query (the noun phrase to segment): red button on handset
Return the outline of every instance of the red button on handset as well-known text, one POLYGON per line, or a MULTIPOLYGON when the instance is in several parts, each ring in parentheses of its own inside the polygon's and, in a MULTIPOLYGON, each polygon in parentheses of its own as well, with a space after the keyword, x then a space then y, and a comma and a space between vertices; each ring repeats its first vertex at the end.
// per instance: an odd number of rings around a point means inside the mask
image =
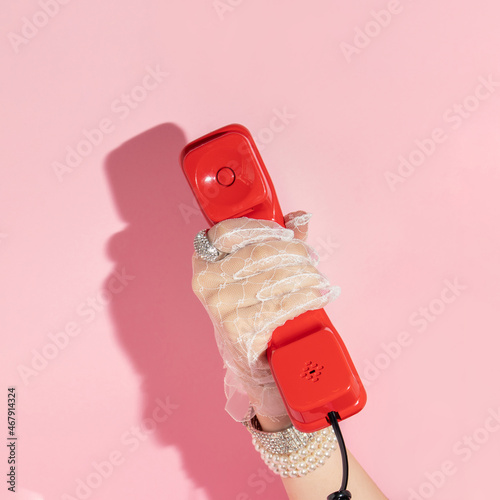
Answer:
POLYGON ((216 176, 217 180, 220 185, 228 187, 232 185, 234 183, 235 179, 235 173, 231 168, 227 167, 223 167, 218 171, 216 176))

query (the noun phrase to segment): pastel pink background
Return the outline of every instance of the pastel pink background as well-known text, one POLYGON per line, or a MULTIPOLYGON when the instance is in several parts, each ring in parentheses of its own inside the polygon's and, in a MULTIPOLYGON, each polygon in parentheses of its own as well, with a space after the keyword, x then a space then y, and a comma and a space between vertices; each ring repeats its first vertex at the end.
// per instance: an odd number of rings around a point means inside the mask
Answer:
MULTIPOLYGON (((485 90, 480 78, 500 83, 498 2, 494 0, 311 2, 222 0, 218 13, 215 1, 147 0, 45 2, 26 0, 12 2, 2 17, 2 122, 0 248, 2 296, 2 408, 5 413, 8 385, 17 389, 18 497, 24 500, 85 498, 78 484, 89 479, 91 499, 249 500, 287 498, 279 479, 267 474, 244 429, 224 412, 223 373, 210 322, 190 290, 192 238, 205 225, 178 165, 178 153, 187 142, 228 123, 242 123, 255 135, 285 211, 304 209, 313 213, 310 241, 322 254, 321 270, 343 289, 340 298, 327 308, 366 383, 369 401, 363 412, 343 423, 346 443, 390 499, 429 498, 496 498, 500 425, 491 416, 499 411, 499 238, 500 86, 485 90), (399 155, 407 157, 438 128, 445 137, 425 160, 391 189, 385 172, 398 173, 399 155), (79 165, 58 176, 53 168, 101 122, 106 130, 79 165), (68 324, 81 329, 59 350, 47 346, 68 324), (19 374, 43 350, 52 358, 26 378, 19 374), (118 287, 113 272, 134 276, 119 292, 102 295, 106 286, 118 287), (99 476, 94 466, 112 458, 120 463, 99 476), (444 294, 448 304, 439 299, 448 279, 464 288, 444 294), (135 88, 155 67, 164 72, 145 80, 149 90, 135 88), (23 26, 32 21, 44 26, 24 29, 31 38, 19 44, 23 26), (366 45, 349 56, 344 53, 346 44, 366 45), (409 344, 397 349, 394 342, 405 331, 409 344), (120 96, 133 92, 137 99, 126 106, 120 96), (432 307, 432 319, 424 320, 419 309, 432 307), (465 105, 462 118, 453 107, 465 105)), ((2 444, 1 477, 8 470, 2 444)))

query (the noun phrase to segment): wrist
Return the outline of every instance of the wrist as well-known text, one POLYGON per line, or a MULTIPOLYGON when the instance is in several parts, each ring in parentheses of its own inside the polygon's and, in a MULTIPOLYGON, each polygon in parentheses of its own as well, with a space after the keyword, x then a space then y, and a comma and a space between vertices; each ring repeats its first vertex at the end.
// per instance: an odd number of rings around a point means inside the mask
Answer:
POLYGON ((268 432, 278 432, 290 427, 292 423, 288 415, 284 415, 279 417, 269 417, 259 414, 255 414, 263 431, 268 432))

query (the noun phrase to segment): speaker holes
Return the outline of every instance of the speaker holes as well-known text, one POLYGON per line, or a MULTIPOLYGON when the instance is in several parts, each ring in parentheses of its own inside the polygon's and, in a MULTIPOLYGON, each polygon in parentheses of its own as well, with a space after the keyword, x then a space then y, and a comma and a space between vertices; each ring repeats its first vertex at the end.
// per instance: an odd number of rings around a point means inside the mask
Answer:
POLYGON ((311 382, 315 382, 319 381, 319 377, 322 373, 324 366, 314 362, 310 361, 306 362, 304 367, 300 373, 300 377, 306 380, 310 380, 311 382))

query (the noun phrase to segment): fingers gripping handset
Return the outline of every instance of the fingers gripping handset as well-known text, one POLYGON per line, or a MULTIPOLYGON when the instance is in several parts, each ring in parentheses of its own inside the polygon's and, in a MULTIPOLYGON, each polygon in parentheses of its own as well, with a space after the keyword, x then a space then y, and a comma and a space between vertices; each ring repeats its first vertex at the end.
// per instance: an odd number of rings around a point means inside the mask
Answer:
MULTIPOLYGON (((299 431, 312 432, 330 426, 327 416, 330 411, 335 411, 342 420, 360 411, 366 403, 366 392, 345 346, 323 308, 305 312, 274 330, 267 349, 267 356, 272 373, 293 424, 299 431)), ((188 144, 181 153, 181 161, 184 172, 196 198, 209 224, 213 225, 223 220, 242 217, 271 220, 284 226, 284 218, 271 180, 249 131, 241 125, 233 124, 214 131, 188 144)))

